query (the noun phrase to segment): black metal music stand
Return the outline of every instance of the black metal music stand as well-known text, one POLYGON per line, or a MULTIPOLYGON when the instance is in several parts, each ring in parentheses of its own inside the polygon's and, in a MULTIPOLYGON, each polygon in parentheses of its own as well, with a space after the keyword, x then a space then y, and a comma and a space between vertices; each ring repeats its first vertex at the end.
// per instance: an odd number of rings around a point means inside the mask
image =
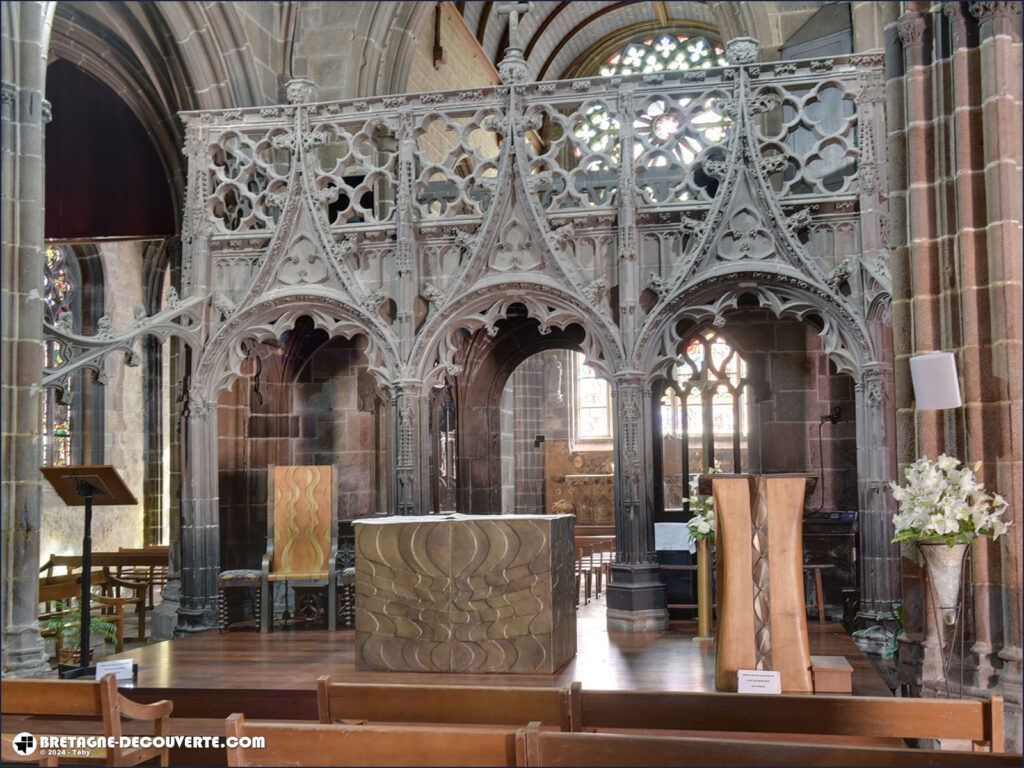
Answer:
POLYGON ((91 526, 93 505, 137 505, 137 501, 114 467, 109 465, 91 466, 73 466, 40 467, 41 472, 64 502, 70 506, 84 506, 85 514, 82 556, 81 595, 81 619, 80 662, 77 668, 72 665, 58 665, 59 677, 67 679, 82 677, 95 673, 95 667, 89 665, 89 631, 91 616, 91 526))

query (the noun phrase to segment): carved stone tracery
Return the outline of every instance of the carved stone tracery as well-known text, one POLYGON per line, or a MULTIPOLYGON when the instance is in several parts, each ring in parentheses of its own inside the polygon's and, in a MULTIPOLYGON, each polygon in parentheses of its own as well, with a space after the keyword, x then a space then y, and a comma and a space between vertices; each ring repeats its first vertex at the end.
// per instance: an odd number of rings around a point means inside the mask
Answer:
MULTIPOLYGON (((127 332, 86 341, 49 327, 47 334, 94 350, 71 358, 72 366, 95 365, 145 331, 183 335, 198 353, 189 400, 192 417, 208 444, 217 422, 200 414, 242 370, 245 340, 274 338, 305 314, 331 335, 364 336, 377 385, 390 393, 396 512, 420 512, 425 499, 421 399, 432 385, 463 372, 462 342, 467 332, 497 333, 515 303, 545 331, 576 324, 584 328, 583 352, 601 376, 618 379, 619 515, 632 527, 649 518, 645 488, 643 384, 677 354, 672 327, 684 315, 725 325, 740 296, 737 281, 778 316, 820 316, 825 349, 839 368, 857 377, 877 355, 869 312, 890 290, 883 248, 860 255, 819 250, 812 232, 844 222, 863 227, 857 204, 878 199, 885 159, 865 143, 884 138, 884 114, 864 106, 879 101, 882 62, 860 58, 756 66, 756 40, 733 46, 735 67, 528 85, 512 38, 501 86, 458 92, 316 104, 312 83, 289 86, 289 106, 184 113, 189 173, 185 220, 184 299, 168 296, 168 309, 127 332), (642 122, 653 108, 671 114, 693 139, 684 153, 681 134, 654 134, 642 122), (582 127, 595 106, 616 118, 602 145, 590 144, 582 127), (726 117, 722 138, 696 128, 695 117, 713 108, 726 117), (641 305, 645 286, 656 300, 641 305)), ((216 460, 189 466, 199 524, 215 524, 216 460)), ((650 542, 631 527, 625 557, 646 564, 650 542)), ((68 366, 48 373, 44 385, 56 386, 70 373, 68 366)), ((528 8, 509 3, 510 20, 528 8)))

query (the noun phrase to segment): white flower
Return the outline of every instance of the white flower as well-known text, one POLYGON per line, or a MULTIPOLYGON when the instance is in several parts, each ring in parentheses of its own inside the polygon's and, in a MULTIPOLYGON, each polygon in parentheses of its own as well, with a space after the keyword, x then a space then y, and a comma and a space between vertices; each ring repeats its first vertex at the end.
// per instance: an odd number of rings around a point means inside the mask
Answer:
POLYGON ((970 541, 979 534, 996 538, 1004 534, 1009 524, 1000 519, 1008 503, 998 494, 989 497, 973 473, 980 468, 980 461, 972 468, 961 468, 959 460, 942 453, 934 463, 926 458, 919 458, 904 471, 905 485, 889 484, 899 510, 892 518, 896 535, 894 541, 915 539, 941 541, 951 544, 960 541, 970 541))

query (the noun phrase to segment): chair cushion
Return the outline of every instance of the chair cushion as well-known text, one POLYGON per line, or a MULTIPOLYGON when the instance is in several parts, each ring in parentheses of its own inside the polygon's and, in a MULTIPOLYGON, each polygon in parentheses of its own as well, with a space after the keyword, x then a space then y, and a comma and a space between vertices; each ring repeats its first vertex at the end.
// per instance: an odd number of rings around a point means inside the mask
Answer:
POLYGON ((271 581, 290 581, 313 580, 319 580, 326 579, 328 575, 326 571, 316 572, 287 572, 270 572, 267 578, 271 581))
POLYGON ((218 584, 229 586, 233 585, 238 586, 245 582, 250 582, 255 584, 259 584, 261 580, 261 571, 250 569, 235 569, 221 572, 218 576, 218 584))

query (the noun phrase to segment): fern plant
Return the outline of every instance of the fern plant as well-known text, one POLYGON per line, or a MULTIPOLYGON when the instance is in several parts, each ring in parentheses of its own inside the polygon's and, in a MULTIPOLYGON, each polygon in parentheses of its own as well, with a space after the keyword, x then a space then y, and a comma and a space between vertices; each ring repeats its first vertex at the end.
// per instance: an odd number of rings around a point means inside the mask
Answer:
MULTIPOLYGON (((70 653, 78 652, 81 641, 81 612, 78 604, 67 601, 60 612, 43 620, 41 625, 44 633, 50 635, 57 636, 61 639, 60 645, 70 653)), ((89 627, 90 634, 99 634, 106 640, 115 641, 117 637, 117 625, 100 616, 90 616, 89 627)))

